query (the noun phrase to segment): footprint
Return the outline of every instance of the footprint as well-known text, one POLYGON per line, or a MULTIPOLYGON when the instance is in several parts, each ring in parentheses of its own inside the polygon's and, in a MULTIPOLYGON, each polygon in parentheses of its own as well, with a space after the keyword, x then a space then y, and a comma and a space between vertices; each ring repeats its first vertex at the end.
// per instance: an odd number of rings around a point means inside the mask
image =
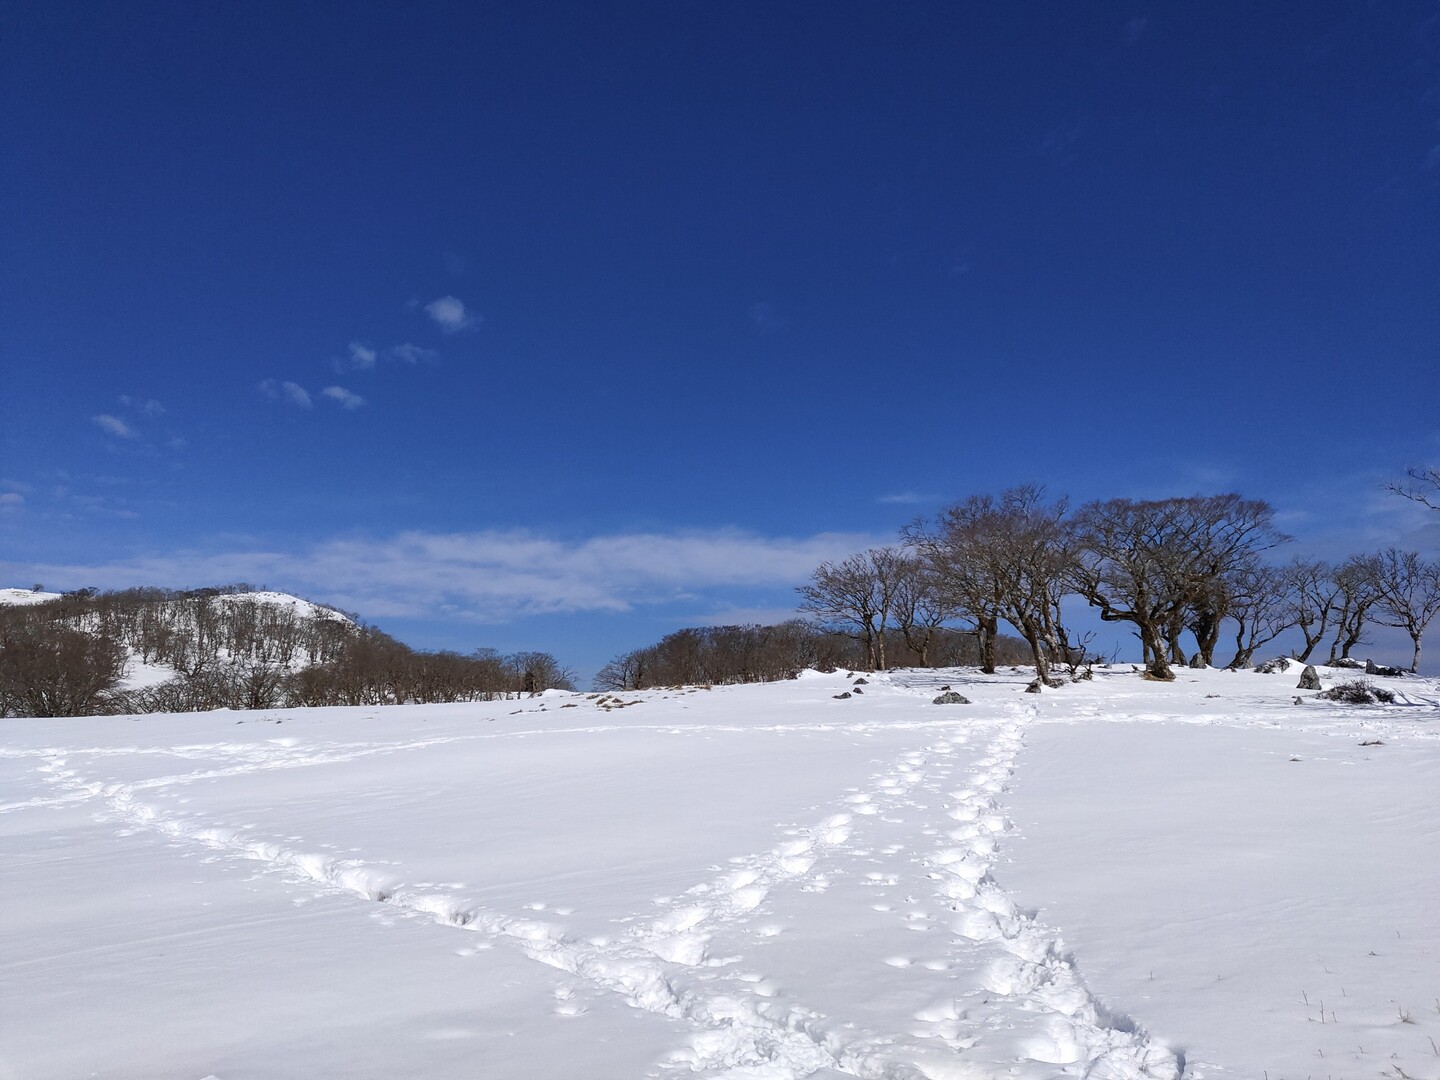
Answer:
POLYGON ((700 934, 682 934, 672 937, 648 942, 645 947, 656 956, 665 961, 691 967, 701 966, 706 961, 708 954, 709 936, 700 934))
POLYGON ((553 1011, 555 1015, 572 1018, 582 1015, 588 1011, 584 1004, 576 999, 574 989, 562 987, 553 991, 556 1002, 553 1011))

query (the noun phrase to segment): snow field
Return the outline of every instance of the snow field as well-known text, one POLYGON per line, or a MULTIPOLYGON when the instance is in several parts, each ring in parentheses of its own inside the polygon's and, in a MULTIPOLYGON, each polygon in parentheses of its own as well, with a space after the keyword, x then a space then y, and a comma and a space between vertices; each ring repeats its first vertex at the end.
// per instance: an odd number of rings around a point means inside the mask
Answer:
MULTIPOLYGON (((1037 698, 1019 694, 1024 678, 919 672, 872 678, 862 697, 833 699, 851 681, 837 674, 769 686, 620 695, 620 700, 552 693, 523 703, 8 722, 0 742, 0 843, 8 882, 0 906, 0 1076, 529 1076, 978 1078, 1247 1076, 1258 1062, 1276 1078, 1313 1074, 1312 1035, 1380 1034, 1374 1006, 1381 982, 1414 1005, 1403 1035, 1435 1034, 1419 992, 1438 967, 1434 920, 1420 917, 1434 874, 1435 686, 1412 680, 1403 710, 1293 705, 1292 677, 1190 672, 1170 688, 1112 675, 1037 698), (1294 925, 1329 931, 1331 961, 1379 925, 1398 928, 1407 947, 1378 957, 1372 982, 1345 968, 1345 992, 1367 1003, 1353 1017, 1297 1026, 1269 997, 1313 960, 1294 925), (1373 786, 1335 795, 1355 773, 1347 758, 1318 770, 1316 747, 1349 750, 1358 731, 1402 752, 1379 760, 1373 786), (1373 888, 1326 889, 1371 851, 1376 828, 1412 855, 1346 878, 1373 888), (960 686, 975 706, 931 706, 941 680, 960 686), (1260 796, 1281 764, 1290 770, 1280 805, 1260 796), (1296 818, 1275 808, 1319 801, 1329 809, 1296 818), (1269 879, 1235 873, 1245 860, 1273 865, 1269 879)), ((1423 1057, 1375 1046, 1371 1062, 1425 1077, 1423 1057)))

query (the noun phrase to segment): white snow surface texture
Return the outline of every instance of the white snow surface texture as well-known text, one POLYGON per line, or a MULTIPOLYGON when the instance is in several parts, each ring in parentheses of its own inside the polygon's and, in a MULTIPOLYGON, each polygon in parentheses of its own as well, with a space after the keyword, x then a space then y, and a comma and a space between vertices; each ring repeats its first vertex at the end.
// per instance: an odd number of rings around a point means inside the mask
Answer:
POLYGON ((1295 673, 1180 671, 1174 684, 1145 683, 1126 666, 1039 696, 1021 693, 1029 673, 899 672, 866 678, 811 673, 789 684, 602 695, 562 694, 487 704, 0 721, 0 1077, 177 1080, 343 1077, 969 1080, 1440 1077, 1440 683, 1424 678, 1381 680, 1400 695, 1395 706, 1342 706, 1296 691, 1295 673), (943 684, 965 693, 972 705, 932 705, 943 684))

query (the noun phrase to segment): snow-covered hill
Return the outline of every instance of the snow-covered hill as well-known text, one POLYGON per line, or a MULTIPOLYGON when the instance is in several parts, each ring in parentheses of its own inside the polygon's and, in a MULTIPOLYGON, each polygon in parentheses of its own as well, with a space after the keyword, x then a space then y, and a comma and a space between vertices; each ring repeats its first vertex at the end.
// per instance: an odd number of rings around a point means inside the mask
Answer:
POLYGON ((1291 673, 1185 671, 1170 685, 1143 682, 1126 668, 1040 696, 1022 694, 1029 672, 991 678, 964 671, 816 675, 785 684, 602 695, 549 694, 521 702, 7 722, 0 726, 0 842, 14 886, 0 890, 0 1058, 8 1075, 172 1078, 313 1076, 867 1078, 1433 1077, 1437 1074, 1440 862, 1440 682, 1411 678, 1379 680, 1398 694, 1395 706, 1339 706, 1297 690, 1291 673), (947 685, 974 704, 931 704, 947 685))
POLYGON ((45 603, 60 598, 61 594, 48 592, 42 590, 14 588, 0 588, 0 605, 23 606, 45 603))
POLYGON ((301 618, 329 620, 353 626, 353 620, 338 610, 313 603, 287 593, 264 590, 220 594, 215 597, 217 603, 230 607, 246 603, 289 611, 301 618))
POLYGON ((109 593, 60 594, 11 588, 0 590, 0 613, 9 608, 8 617, 38 618, 49 623, 113 639, 124 652, 124 670, 117 690, 130 693, 151 690, 183 677, 183 672, 212 672, 221 667, 261 667, 289 672, 299 671, 334 655, 336 642, 358 627, 345 613, 284 593, 264 590, 231 592, 140 589, 109 593))

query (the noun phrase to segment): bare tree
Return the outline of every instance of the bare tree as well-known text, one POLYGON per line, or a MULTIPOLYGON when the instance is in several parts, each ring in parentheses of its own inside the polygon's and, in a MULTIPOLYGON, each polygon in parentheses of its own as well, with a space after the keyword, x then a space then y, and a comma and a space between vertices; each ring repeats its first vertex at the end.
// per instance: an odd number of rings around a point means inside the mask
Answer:
POLYGON ((1231 671, 1249 666, 1257 649, 1295 625, 1297 609, 1289 590, 1289 584, 1285 571, 1271 567, 1258 566, 1245 569, 1233 577, 1229 587, 1227 613, 1236 623, 1236 654, 1227 666, 1231 671))
POLYGON ((1068 507, 1064 500, 1047 506, 1040 486, 1027 485, 1004 492, 997 504, 988 505, 971 520, 971 542, 975 544, 974 555, 995 582, 999 614, 1014 627, 1030 648, 1039 686, 1054 685, 1050 672, 1051 660, 1061 658, 1065 637, 1058 610, 1073 571, 1074 547, 1065 519, 1068 507))
POLYGON ((32 618, 10 620, 0 631, 0 715, 49 717, 94 715, 111 710, 111 696, 123 672, 125 659, 122 647, 112 639, 32 618))
POLYGON ((835 623, 843 632, 865 644, 869 670, 885 670, 885 635, 895 602, 897 589, 904 574, 904 556, 894 548, 882 547, 852 556, 839 563, 824 562, 813 572, 811 583, 797 589, 802 599, 799 609, 835 623))
POLYGON ((574 690, 574 674, 559 663, 553 655, 545 652, 528 651, 514 654, 506 659, 506 665, 514 678, 516 690, 524 694, 537 694, 549 689, 574 690))
POLYGON ((593 688, 597 690, 620 691, 642 689, 652 684, 647 679, 646 650, 634 650, 617 657, 602 667, 593 680, 593 688))
POLYGON ((1306 663, 1325 636, 1332 620, 1336 616, 1341 590, 1336 581, 1335 569, 1323 561, 1296 558, 1280 569, 1286 594, 1291 604, 1291 622, 1301 632, 1304 645, 1297 658, 1306 663))
POLYGON ((1000 617, 1002 584, 984 554, 984 543, 977 522, 994 509, 994 500, 988 496, 977 496, 942 510, 933 524, 919 518, 902 530, 902 539, 930 568, 938 584, 943 601, 956 615, 969 621, 978 647, 979 665, 983 673, 994 674, 997 669, 996 647, 1000 617))
POLYGON ((919 658, 920 666, 932 666, 931 647, 940 628, 959 614, 959 608, 943 587, 943 583, 932 565, 917 556, 903 556, 893 608, 895 620, 906 644, 919 658))
POLYGON ((1407 469, 1408 483, 1389 483, 1385 485, 1387 490, 1434 510, 1440 510, 1440 469, 1429 467, 1411 467, 1407 469))
POLYGON ((1366 560, 1372 581, 1378 596, 1377 608, 1382 624, 1404 629, 1411 638, 1414 650, 1410 671, 1418 671, 1423 633, 1440 609, 1440 563, 1423 561, 1416 552, 1404 552, 1392 547, 1366 560))
POLYGON ((1379 598, 1367 558, 1353 555, 1333 570, 1332 580, 1337 590, 1335 609, 1336 636, 1332 642, 1327 663, 1334 664, 1337 659, 1349 659, 1352 648, 1364 641, 1364 629, 1371 609, 1379 598))
POLYGON ((1201 659, 1210 664, 1205 647, 1213 648, 1215 630, 1224 614, 1216 607, 1225 601, 1224 577, 1253 567, 1258 554, 1288 539, 1273 528, 1273 509, 1266 503, 1230 494, 1156 500, 1115 499, 1088 504, 1075 515, 1077 557, 1074 581, 1077 590, 1099 609, 1102 620, 1134 623, 1142 643, 1146 677, 1161 680, 1174 679, 1166 658, 1177 659, 1178 630, 1199 611, 1208 628, 1201 643, 1201 659))

